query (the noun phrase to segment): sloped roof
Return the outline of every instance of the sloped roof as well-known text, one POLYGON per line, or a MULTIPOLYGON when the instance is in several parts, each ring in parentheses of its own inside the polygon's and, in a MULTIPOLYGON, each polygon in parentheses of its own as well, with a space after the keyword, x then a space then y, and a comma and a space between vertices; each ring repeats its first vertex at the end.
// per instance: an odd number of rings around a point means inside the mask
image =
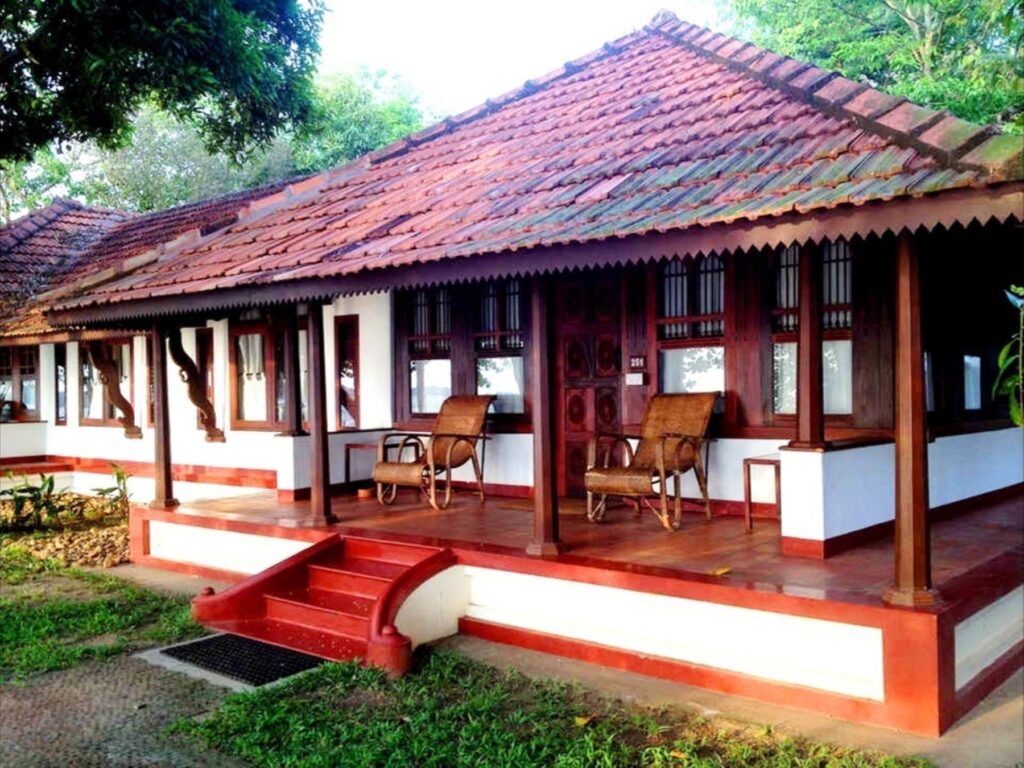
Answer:
POLYGON ((647 26, 516 90, 318 178, 220 232, 183 247, 63 304, 64 309, 336 277, 458 258, 720 225, 957 190, 978 189, 1021 177, 1021 141, 905 101, 819 69, 684 22, 664 12, 647 26))
POLYGON ((45 309, 62 293, 112 277, 130 267, 133 259, 144 262, 148 252, 179 240, 196 239, 238 220, 238 211, 254 200, 275 194, 289 182, 280 182, 140 215, 87 206, 71 200, 61 199, 0 229, 0 295, 4 300, 0 310, 0 337, 45 335, 55 330, 44 318, 45 309))

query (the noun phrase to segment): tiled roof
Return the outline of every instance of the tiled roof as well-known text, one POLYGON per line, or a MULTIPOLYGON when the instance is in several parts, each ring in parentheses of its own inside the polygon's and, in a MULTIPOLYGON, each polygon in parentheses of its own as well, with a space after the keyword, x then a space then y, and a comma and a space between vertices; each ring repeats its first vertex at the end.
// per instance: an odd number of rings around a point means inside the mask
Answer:
POLYGON ((61 199, 0 229, 0 333, 0 337, 39 335, 55 330, 45 321, 44 311, 56 297, 79 286, 110 278, 130 267, 133 260, 144 263, 150 251, 166 248, 167 244, 195 239, 237 221, 239 210, 257 199, 275 194, 289 182, 279 182, 264 186, 140 215, 89 207, 74 201, 61 199))
POLYGON ((92 245, 129 216, 122 212, 88 206, 71 200, 58 198, 49 205, 16 220, 0 230, 0 335, 6 335, 9 329, 23 325, 34 327, 44 324, 41 312, 35 312, 30 319, 25 311, 32 297, 49 289, 92 245))
POLYGON ((454 258, 692 228, 984 186, 1021 177, 1021 140, 913 104, 836 75, 661 14, 642 31, 628 35, 521 88, 310 181, 213 236, 176 249, 124 277, 91 288, 66 308, 336 276, 454 258))

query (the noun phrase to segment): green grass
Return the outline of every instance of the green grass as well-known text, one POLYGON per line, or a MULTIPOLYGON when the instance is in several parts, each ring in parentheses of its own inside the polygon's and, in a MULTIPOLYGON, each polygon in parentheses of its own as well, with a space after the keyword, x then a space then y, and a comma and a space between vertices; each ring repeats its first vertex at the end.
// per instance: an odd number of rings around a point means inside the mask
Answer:
POLYGON ((599 698, 579 687, 548 681, 533 681, 515 672, 503 673, 446 650, 418 654, 418 670, 394 682, 379 672, 348 663, 324 665, 283 685, 231 696, 217 712, 201 720, 182 720, 174 727, 212 746, 261 766, 325 767, 329 766, 460 767, 495 766, 572 768, 592 765, 596 768, 760 766, 779 768, 888 768, 929 765, 926 761, 844 750, 775 735, 770 729, 755 730, 689 716, 677 710, 654 710, 599 698))
POLYGON ((115 577, 61 567, 57 562, 37 560, 17 545, 6 543, 0 549, 0 680, 21 680, 33 673, 65 668, 86 659, 107 657, 150 644, 172 642, 202 633, 202 629, 191 620, 188 599, 162 595, 134 586, 115 577))

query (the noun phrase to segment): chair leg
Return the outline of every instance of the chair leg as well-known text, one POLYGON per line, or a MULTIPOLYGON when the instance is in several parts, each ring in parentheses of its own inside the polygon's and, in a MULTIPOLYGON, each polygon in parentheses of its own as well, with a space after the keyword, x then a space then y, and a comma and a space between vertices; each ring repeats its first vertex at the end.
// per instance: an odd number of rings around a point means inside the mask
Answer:
POLYGON ((596 503, 594 503, 594 494, 591 492, 587 492, 587 517, 590 522, 598 523, 603 521, 607 506, 607 494, 600 494, 596 503))
POLYGON ((430 471, 427 483, 427 490, 428 502, 433 509, 440 511, 441 507, 439 507, 437 500, 437 494, 436 477, 434 473, 430 471))
POLYGON ((707 483, 702 461, 699 452, 695 452, 694 470, 704 503, 706 518, 709 522, 712 518, 712 515, 707 487, 707 483))
POLYGON ((478 493, 482 504, 485 500, 485 494, 482 476, 482 470, 481 465, 478 461, 475 452, 471 456, 472 463, 476 477, 478 493))
POLYGON ((390 505, 394 503, 397 495, 397 484, 391 484, 377 483, 377 496, 379 503, 386 505, 390 505))
POLYGON ((681 475, 679 472, 675 472, 673 476, 674 488, 674 529, 678 529, 681 525, 681 475))
POLYGON ((656 513, 665 529, 669 531, 675 530, 672 525, 668 510, 667 485, 666 479, 662 478, 660 482, 659 507, 656 513))

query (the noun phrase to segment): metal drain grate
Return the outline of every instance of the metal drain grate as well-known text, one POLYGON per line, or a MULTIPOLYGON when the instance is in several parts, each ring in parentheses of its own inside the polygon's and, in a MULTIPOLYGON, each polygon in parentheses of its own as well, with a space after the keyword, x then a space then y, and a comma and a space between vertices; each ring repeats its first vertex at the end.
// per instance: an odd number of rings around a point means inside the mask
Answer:
POLYGON ((217 674, 255 686, 260 686, 307 670, 324 663, 324 659, 235 635, 221 634, 161 650, 162 654, 217 674))

